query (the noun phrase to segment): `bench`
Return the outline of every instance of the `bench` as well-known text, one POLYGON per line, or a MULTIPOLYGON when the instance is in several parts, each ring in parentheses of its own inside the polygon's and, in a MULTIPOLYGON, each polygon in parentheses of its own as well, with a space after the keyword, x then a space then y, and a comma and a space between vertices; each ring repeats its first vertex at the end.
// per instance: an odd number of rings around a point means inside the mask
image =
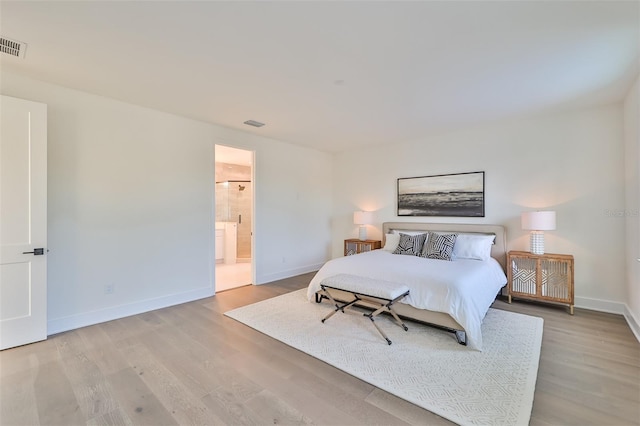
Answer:
POLYGON ((365 301, 372 305, 376 308, 373 312, 363 315, 369 318, 378 331, 391 346, 391 341, 374 320, 376 316, 383 312, 387 312, 391 314, 398 324, 406 331, 409 330, 403 322, 402 322, 393 308, 393 304, 400 300, 409 294, 409 288, 405 285, 397 283, 348 274, 339 274, 328 277, 321 281, 320 286, 324 294, 336 308, 322 319, 322 324, 337 312, 340 311, 344 313, 346 309, 361 301, 365 301), (330 290, 339 290, 353 294, 353 300, 340 304, 334 300, 330 290))

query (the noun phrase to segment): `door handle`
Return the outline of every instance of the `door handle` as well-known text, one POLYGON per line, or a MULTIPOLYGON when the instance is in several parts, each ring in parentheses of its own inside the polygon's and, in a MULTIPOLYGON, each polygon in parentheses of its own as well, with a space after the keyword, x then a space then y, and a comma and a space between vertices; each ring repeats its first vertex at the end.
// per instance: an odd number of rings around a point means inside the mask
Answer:
POLYGON ((238 216, 238 223, 241 224, 242 222, 242 218, 240 213, 238 216))
POLYGON ((34 251, 28 252, 23 252, 23 254, 32 254, 36 256, 39 255, 43 255, 44 253, 44 248, 35 248, 34 251))

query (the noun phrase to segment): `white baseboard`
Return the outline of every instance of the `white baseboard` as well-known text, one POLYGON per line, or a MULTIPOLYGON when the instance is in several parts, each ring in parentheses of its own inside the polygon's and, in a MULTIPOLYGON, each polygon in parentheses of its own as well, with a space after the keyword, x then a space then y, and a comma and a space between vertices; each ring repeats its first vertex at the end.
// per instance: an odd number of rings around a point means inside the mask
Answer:
MULTIPOLYGON (((61 318, 52 319, 48 320, 48 335, 54 334, 79 328, 117 319, 150 311, 188 302, 215 295, 214 289, 207 287, 200 289, 141 301, 107 308, 61 318)), ((287 270, 265 275, 258 278, 257 284, 264 284, 278 280, 283 279, 310 272, 317 271, 325 262, 287 270)))
POLYGON ((638 341, 640 342, 640 323, 638 320, 633 314, 626 304, 624 306, 624 316, 632 331, 638 341))
POLYGON ((292 269, 282 271, 275 273, 263 275, 256 278, 256 284, 259 285, 266 284, 278 280, 288 278, 299 275, 319 270, 324 264, 324 262, 322 263, 314 264, 292 269))
POLYGON ((605 300, 599 299, 595 299, 584 297, 575 297, 575 307, 587 309, 597 311, 616 314, 623 315, 625 310, 625 306, 624 303, 605 300))
POLYGON ((48 320, 48 335, 54 334, 79 328, 138 314, 212 296, 216 293, 211 287, 207 287, 181 293, 164 296, 106 308, 98 310, 65 317, 48 320))
POLYGON ((626 304, 620 302, 616 302, 598 299, 594 299, 582 297, 575 297, 575 306, 581 308, 597 311, 616 314, 624 316, 624 317, 636 338, 640 343, 640 323, 634 316, 626 304))

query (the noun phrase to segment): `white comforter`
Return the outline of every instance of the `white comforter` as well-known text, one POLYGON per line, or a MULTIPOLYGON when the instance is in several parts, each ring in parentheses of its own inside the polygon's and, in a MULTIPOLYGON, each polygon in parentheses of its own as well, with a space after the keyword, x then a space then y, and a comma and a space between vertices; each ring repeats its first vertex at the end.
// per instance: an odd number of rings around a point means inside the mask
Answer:
POLYGON ((498 262, 494 258, 487 261, 469 260, 441 261, 406 255, 395 255, 383 250, 374 251, 333 259, 326 263, 318 272, 309 284, 307 296, 310 301, 314 301, 316 291, 320 290, 320 283, 324 278, 341 273, 357 275, 404 284, 410 288, 410 294, 401 301, 416 308, 447 313, 465 328, 469 348, 482 350, 481 324, 484 317, 499 291, 507 282, 506 276, 498 262))

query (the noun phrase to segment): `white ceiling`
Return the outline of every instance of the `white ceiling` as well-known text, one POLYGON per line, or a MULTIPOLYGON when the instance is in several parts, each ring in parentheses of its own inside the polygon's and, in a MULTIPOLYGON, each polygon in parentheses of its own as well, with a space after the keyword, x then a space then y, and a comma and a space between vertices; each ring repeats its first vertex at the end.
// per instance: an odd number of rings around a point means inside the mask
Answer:
POLYGON ((359 147, 411 140, 462 126, 543 111, 591 106, 621 101, 639 72, 640 2, 585 1, 579 2, 540 1, 452 2, 445 1, 257 2, 112 1, 36 2, 0 2, 0 34, 29 44, 24 61, 2 54, 1 67, 61 85, 330 152, 359 147), (250 118, 267 124, 258 129, 241 124, 250 118))

